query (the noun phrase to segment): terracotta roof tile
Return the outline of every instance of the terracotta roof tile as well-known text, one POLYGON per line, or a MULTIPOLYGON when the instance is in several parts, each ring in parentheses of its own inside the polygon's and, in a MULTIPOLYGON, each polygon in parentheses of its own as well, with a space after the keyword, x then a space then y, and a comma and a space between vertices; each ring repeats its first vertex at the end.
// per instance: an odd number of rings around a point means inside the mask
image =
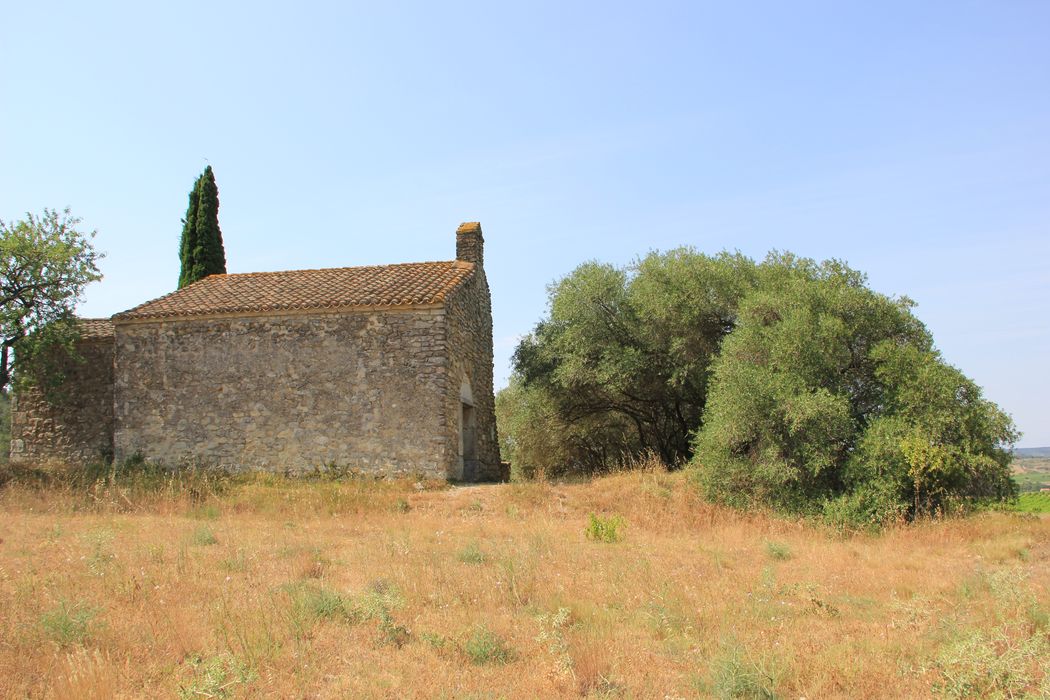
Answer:
POLYGON ((212 275, 181 289, 114 316, 114 321, 154 318, 277 311, 331 309, 350 307, 427 305, 442 303, 447 295, 473 273, 474 265, 461 261, 445 261, 374 266, 236 274, 212 275))
POLYGON ((77 323, 79 330, 81 339, 99 339, 110 338, 114 336, 114 329, 112 321, 108 318, 77 318, 77 323))

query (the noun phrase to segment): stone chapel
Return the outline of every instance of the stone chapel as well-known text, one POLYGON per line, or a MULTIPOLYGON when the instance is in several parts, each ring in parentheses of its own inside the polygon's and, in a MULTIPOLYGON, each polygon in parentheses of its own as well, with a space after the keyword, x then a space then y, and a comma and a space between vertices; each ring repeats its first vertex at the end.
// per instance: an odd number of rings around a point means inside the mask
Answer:
POLYGON ((456 231, 456 260, 359 267, 215 275, 106 319, 82 319, 79 353, 83 359, 70 368, 61 400, 50 402, 32 388, 16 397, 12 412, 12 461, 123 459, 136 455, 170 465, 191 463, 233 470, 309 471, 334 466, 380 475, 414 474, 465 481, 494 480, 501 476, 494 408, 491 298, 483 264, 483 237, 479 223, 464 223, 456 231))

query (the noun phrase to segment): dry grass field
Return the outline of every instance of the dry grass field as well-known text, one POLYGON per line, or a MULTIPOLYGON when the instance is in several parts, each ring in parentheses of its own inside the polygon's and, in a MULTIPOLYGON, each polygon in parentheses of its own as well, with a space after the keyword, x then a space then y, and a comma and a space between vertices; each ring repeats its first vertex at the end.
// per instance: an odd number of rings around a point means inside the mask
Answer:
POLYGON ((132 485, 59 486, 19 476, 0 488, 0 696, 19 698, 386 698, 1001 697, 1050 696, 1050 518, 1001 512, 894 529, 881 535, 837 536, 814 525, 728 511, 699 502, 685 476, 635 471, 572 486, 535 483, 460 488, 409 482, 298 480, 259 476, 222 482, 187 479, 149 488, 132 485))

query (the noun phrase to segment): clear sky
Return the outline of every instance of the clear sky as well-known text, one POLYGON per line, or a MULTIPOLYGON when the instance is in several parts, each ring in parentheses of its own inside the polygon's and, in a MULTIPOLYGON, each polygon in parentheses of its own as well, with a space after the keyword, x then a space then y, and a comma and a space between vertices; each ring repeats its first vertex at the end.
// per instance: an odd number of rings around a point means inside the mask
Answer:
POLYGON ((875 290, 911 296, 947 359, 977 381, 1020 424, 1023 446, 1050 445, 1050 2, 995 0, 984 2, 631 2, 423 3, 23 2, 0 2, 0 219, 12 220, 42 208, 70 206, 97 234, 105 280, 89 287, 81 314, 107 316, 174 289, 178 275, 178 240, 189 188, 208 162, 216 169, 229 272, 452 259, 456 225, 481 220, 494 307, 497 386, 505 383, 515 342, 545 313, 546 285, 589 258, 624 264, 647 251, 687 244, 707 253, 734 248, 759 259, 773 247, 817 258, 838 257, 867 272, 875 290))

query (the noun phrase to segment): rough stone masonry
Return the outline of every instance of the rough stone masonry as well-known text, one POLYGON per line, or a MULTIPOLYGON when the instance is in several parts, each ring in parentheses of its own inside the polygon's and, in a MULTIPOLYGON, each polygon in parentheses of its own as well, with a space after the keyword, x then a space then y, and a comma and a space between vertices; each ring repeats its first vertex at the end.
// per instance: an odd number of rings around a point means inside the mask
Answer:
POLYGON ((493 480, 501 477, 494 409, 491 300, 483 264, 483 237, 479 223, 459 226, 455 261, 236 275, 216 275, 112 317, 112 321, 84 321, 83 362, 70 373, 61 403, 49 403, 39 392, 28 391, 17 397, 12 420, 12 460, 80 461, 111 456, 119 460, 138 455, 168 464, 192 463, 235 470, 306 471, 334 466, 382 475, 413 474, 464 480, 493 480))

